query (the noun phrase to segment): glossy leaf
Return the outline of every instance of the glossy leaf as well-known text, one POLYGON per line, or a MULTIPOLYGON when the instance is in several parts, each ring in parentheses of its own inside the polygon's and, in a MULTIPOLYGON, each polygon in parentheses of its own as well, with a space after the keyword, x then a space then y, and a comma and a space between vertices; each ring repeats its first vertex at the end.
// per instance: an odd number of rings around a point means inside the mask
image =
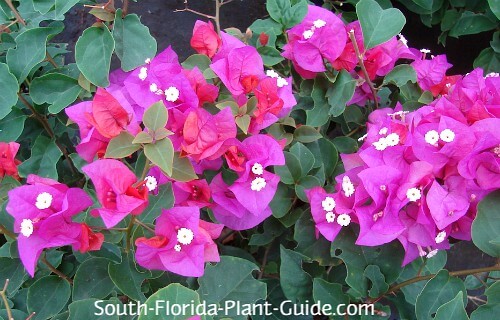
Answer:
POLYGON ((78 80, 63 74, 57 73, 50 73, 34 79, 30 87, 30 92, 32 100, 37 104, 41 104, 46 103, 50 104, 49 108, 49 112, 54 114, 58 113, 76 100, 82 89, 78 83, 78 80))
POLYGON ((13 108, 11 112, 5 117, 0 121, 0 142, 7 142, 16 141, 19 137, 23 131, 25 124, 25 122, 28 116, 18 108, 13 108))
POLYGON ((2 119, 8 115, 16 104, 18 100, 17 94, 19 87, 16 77, 9 71, 9 67, 4 63, 0 63, 0 88, 2 88, 2 94, 0 94, 0 119, 2 119))
POLYGON ((479 202, 477 215, 472 225, 472 240, 477 247, 488 254, 494 257, 500 257, 500 244, 491 242, 500 237, 500 217, 498 214, 498 209, 500 205, 500 191, 495 191, 479 202))
POLYGON ((128 297, 136 301, 143 301, 147 300, 141 290, 141 285, 143 281, 152 275, 149 271, 143 272, 138 271, 132 255, 126 255, 121 263, 117 264, 110 263, 108 268, 110 277, 113 282, 119 290, 128 297))
POLYGON ((340 115, 343 113, 348 102, 352 99, 356 85, 356 82, 348 72, 343 70, 338 74, 333 86, 329 87, 328 91, 326 93, 330 107, 329 114, 335 117, 340 115))
POLYGON ((101 299, 106 297, 110 294, 114 287, 114 285, 108 274, 108 268, 109 260, 102 258, 92 258, 85 261, 79 266, 74 278, 73 296, 72 294, 73 301, 91 298, 101 299))
POLYGON ((321 138, 322 136, 316 129, 310 126, 309 126, 304 125, 297 128, 294 133, 294 139, 300 142, 305 143, 309 143, 317 140, 321 138))
POLYGON ((413 83, 417 81, 416 73, 414 69, 409 65, 402 64, 404 65, 399 65, 395 67, 386 75, 383 81, 383 85, 391 83, 399 87, 403 86, 405 84, 409 81, 413 83))
POLYGON ((27 305, 29 314, 35 312, 33 319, 39 319, 44 320, 56 315, 64 308, 70 297, 71 293, 71 289, 68 282, 57 276, 53 275, 51 276, 47 276, 39 279, 29 287, 28 292, 27 305))
POLYGON ((20 176, 27 177, 28 174, 36 174, 43 177, 51 178, 57 180, 58 174, 56 167, 58 161, 63 154, 54 141, 40 134, 36 140, 31 150, 31 157, 18 166, 20 176))
POLYGON ((463 296, 464 294, 461 290, 452 300, 444 304, 438 308, 435 315, 434 320, 468 320, 469 318, 465 310, 464 303, 464 298, 463 296))
POLYGON ((304 302, 312 297, 312 279, 310 275, 303 270, 302 265, 303 259, 306 257, 301 254, 291 250, 289 250, 281 246, 280 253, 281 262, 280 269, 280 282, 283 292, 288 299, 294 302, 304 302))

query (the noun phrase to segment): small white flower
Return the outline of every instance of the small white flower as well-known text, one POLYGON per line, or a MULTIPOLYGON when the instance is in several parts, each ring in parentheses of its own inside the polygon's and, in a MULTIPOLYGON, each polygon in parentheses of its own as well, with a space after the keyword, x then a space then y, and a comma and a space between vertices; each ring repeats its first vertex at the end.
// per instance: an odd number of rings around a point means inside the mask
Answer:
POLYGON ((349 197, 353 195, 355 191, 354 185, 348 176, 344 176, 342 182, 342 189, 346 197, 349 197))
POLYGON ((496 147, 493 149, 493 151, 498 157, 500 157, 500 145, 496 147))
POLYGON ((340 214, 337 218, 337 223, 342 226, 344 227, 349 225, 351 221, 351 219, 349 215, 347 214, 340 214))
POLYGON ((431 145, 436 146, 439 139, 439 133, 435 130, 430 130, 425 134, 424 138, 427 143, 431 145))
POLYGON ((261 177, 256 177, 251 183, 251 190, 253 191, 257 191, 257 192, 262 190, 262 189, 266 187, 266 181, 265 179, 261 177))
POLYGON ((166 100, 170 102, 174 102, 178 100, 180 95, 180 93, 178 89, 176 87, 172 86, 165 90, 165 92, 166 100))
POLYGON ((324 210, 328 212, 333 210, 335 208, 336 204, 335 200, 331 197, 327 196, 322 202, 322 206, 324 210))
POLYGON ((400 140, 400 138, 398 134, 396 133, 390 133, 385 139, 387 145, 390 146, 395 146, 399 144, 400 140))
POLYGON ((154 93, 156 93, 158 91, 158 87, 157 84, 153 83, 149 85, 151 86, 149 87, 151 92, 154 93))
POLYGON ((335 215, 334 213, 330 211, 331 212, 327 212, 325 216, 326 220, 329 223, 331 223, 335 222, 335 215))
POLYGON ((451 130, 450 129, 446 129, 442 131, 439 136, 442 141, 449 143, 453 141, 454 141, 455 137, 455 133, 451 130))
POLYGON ((408 42, 406 38, 400 33, 398 35, 399 41, 401 41, 407 48, 408 46, 408 42))
POLYGON ((388 131, 388 128, 386 127, 384 127, 379 130, 379 135, 386 135, 388 131))
POLYGON ((372 144, 375 148, 376 150, 381 151, 385 150, 388 147, 387 142, 385 138, 380 138, 380 139, 372 144))
POLYGON ((46 192, 42 192, 44 193, 41 193, 37 196, 35 205, 37 208, 42 210, 45 209, 49 208, 51 206, 53 198, 52 195, 46 192))
POLYGON ((420 245, 417 245, 418 250, 420 258, 421 257, 423 257, 427 255, 427 252, 424 250, 423 249, 420 245))
POLYGON ((492 73, 488 73, 485 77, 485 78, 494 77, 499 77, 500 75, 499 73, 491 72, 492 73))
POLYGON ((180 252, 181 250, 181 245, 177 244, 174 246, 174 250, 177 252, 180 252))
POLYGON ((260 163, 256 162, 252 167, 252 172, 257 175, 262 175, 263 173, 263 167, 260 163))
POLYGON ((32 234, 34 229, 32 220, 28 219, 23 219, 20 226, 20 231, 23 236, 28 237, 32 234))
POLYGON ((146 64, 149 64, 151 61, 150 57, 149 59, 148 57, 145 61, 146 64))
POLYGON ((313 36, 314 32, 311 30, 307 30, 303 32, 303 35, 304 39, 309 39, 313 36))
POLYGON ((277 86, 281 88, 288 85, 289 84, 288 82, 285 78, 279 77, 277 79, 277 86))
POLYGON ((436 244, 438 244, 444 241, 446 237, 447 236, 446 231, 442 231, 440 232, 436 235, 435 240, 436 244))
POLYGON ((387 190, 387 186, 385 185, 380 185, 379 189, 382 191, 386 191, 387 190))
POLYGON ((367 138, 368 134, 366 134, 364 135, 359 138, 358 137, 358 141, 363 141, 367 138))
POLYGON ((178 242, 184 245, 189 245, 192 241, 194 239, 194 235, 193 231, 187 228, 180 228, 177 233, 177 238, 178 242))
POLYGON ((420 189, 414 187, 407 190, 406 195, 409 200, 413 202, 415 202, 420 199, 421 199, 421 193, 420 189))
POLYGON ((139 79, 143 81, 147 78, 148 74, 148 69, 146 67, 142 67, 140 70, 139 75, 138 74, 139 79))
POLYGON ((318 19, 313 22, 314 27, 319 29, 320 28, 324 27, 326 24, 326 22, 324 20, 318 19))
POLYGON ((278 78, 279 76, 279 74, 274 70, 267 70, 266 73, 266 75, 272 78, 278 78))
POLYGON ((435 249, 431 251, 426 255, 426 258, 431 258, 435 256, 438 252, 439 250, 437 249, 435 249))
POLYGON ((428 49, 421 49, 420 52, 424 53, 425 54, 432 52, 428 49))
POLYGON ((147 176, 145 179, 145 184, 149 191, 153 191, 157 188, 158 182, 157 184, 157 179, 153 176, 147 176))

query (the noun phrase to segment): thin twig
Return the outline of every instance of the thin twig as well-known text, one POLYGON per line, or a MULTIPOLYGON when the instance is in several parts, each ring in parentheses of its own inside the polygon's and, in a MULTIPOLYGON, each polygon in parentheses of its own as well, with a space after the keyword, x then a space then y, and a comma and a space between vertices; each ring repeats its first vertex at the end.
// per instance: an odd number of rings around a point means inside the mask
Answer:
POLYGON ((177 9, 173 11, 176 12, 190 12, 206 18, 211 19, 215 21, 216 17, 193 10, 187 7, 187 1, 185 2, 186 6, 184 9, 177 9))
POLYGON ((133 227, 136 220, 136 216, 134 215, 132 215, 131 219, 126 231, 126 252, 128 253, 130 250, 131 245, 130 244, 130 240, 132 232, 133 227))
POLYGON ((265 251, 264 254, 262 263, 258 277, 259 280, 262 279, 267 262, 269 253, 272 245, 272 240, 271 243, 267 246, 265 251))
POLYGON ((16 18, 16 20, 20 23, 25 26, 27 25, 25 21, 20 15, 16 8, 14 6, 11 0, 5 0, 5 1, 11 10, 14 14, 16 18))
POLYGON ((43 255, 41 259, 41 260, 50 270, 61 278, 65 280, 71 285, 73 285, 73 280, 63 273, 57 269, 47 260, 45 255, 43 255))
POLYGON ((5 308, 8 318, 8 320, 12 320, 14 319, 9 305, 8 302, 6 294, 7 288, 9 284, 10 279, 6 279, 5 282, 3 289, 0 292, 0 296, 5 306, 5 308))
POLYGON ((54 68, 59 68, 59 67, 52 57, 47 50, 46 54, 46 58, 45 60, 49 62, 54 68))
POLYGON ((136 224, 143 227, 144 228, 153 233, 155 233, 155 230, 150 227, 144 223, 139 220, 136 219, 134 222, 136 224))
POLYGON ((29 318, 24 319, 26 320, 30 320, 35 316, 36 312, 32 312, 28 317, 29 318))
POLYGON ((123 12, 122 17, 125 17, 127 15, 129 6, 129 1, 127 0, 123 0, 123 4, 122 11, 123 12))
POLYGON ((0 234, 4 234, 6 236, 10 237, 11 239, 16 240, 17 238, 16 234, 15 234, 9 230, 4 226, 0 224, 0 234))
POLYGON ((361 53, 355 38, 354 31, 355 30, 350 30, 349 33, 349 37, 352 43, 355 50, 356 55, 358 59, 359 65, 360 66, 364 76, 366 83, 368 84, 370 89, 373 96, 376 109, 378 109, 378 102, 377 97, 376 90, 373 84, 370 79, 366 68, 364 64, 363 57, 361 53))

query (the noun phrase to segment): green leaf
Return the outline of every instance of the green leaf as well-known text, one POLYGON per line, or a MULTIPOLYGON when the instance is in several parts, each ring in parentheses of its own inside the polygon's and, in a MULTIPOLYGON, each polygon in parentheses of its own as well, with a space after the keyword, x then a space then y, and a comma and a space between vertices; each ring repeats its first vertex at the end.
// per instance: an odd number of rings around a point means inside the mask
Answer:
POLYGON ((151 271, 141 272, 138 271, 132 255, 126 255, 123 260, 120 264, 116 264, 110 263, 108 268, 110 277, 113 282, 119 290, 128 297, 136 301, 142 301, 147 300, 141 290, 141 286, 143 281, 147 278, 151 276, 151 271))
POLYGON ((156 54, 157 50, 157 44, 155 39, 151 35, 148 27, 142 24, 139 18, 136 14, 129 14, 122 18, 122 9, 116 11, 113 30, 113 37, 115 41, 115 51, 121 62, 121 66, 124 71, 129 71, 145 63, 145 60, 153 58, 156 54))
POLYGON ((75 47, 75 57, 76 63, 79 69, 85 77, 88 80, 95 85, 101 87, 107 87, 109 84, 109 73, 112 53, 115 47, 115 42, 106 25, 101 28, 97 27, 88 27, 79 38, 75 47))
POLYGON ((498 209, 500 206, 500 191, 498 190, 491 193, 483 199, 482 199, 478 205, 477 214, 472 225, 472 240, 477 247, 486 253, 494 257, 500 257, 500 245, 491 242, 500 237, 500 217, 498 213, 498 209))
POLYGON ((185 182, 193 180, 198 179, 198 177, 195 172, 194 168, 189 158, 184 157, 180 157, 179 153, 175 153, 173 158, 172 173, 170 177, 176 181, 185 182))
POLYGON ((161 209, 168 209, 174 206, 174 197, 171 183, 160 186, 158 194, 155 196, 149 196, 149 204, 145 211, 141 214, 140 219, 143 223, 152 223, 161 213, 161 209))
POLYGON ((300 142, 304 143, 308 143, 313 142, 323 137, 322 136, 315 128, 305 125, 303 125, 299 127, 294 131, 294 139, 300 142))
POLYGON ((375 298, 386 292, 390 286, 385 282, 385 278, 381 271, 379 267, 375 265, 370 265, 365 268, 364 275, 367 278, 371 281, 372 285, 368 292, 370 297, 375 298))
POLYGON ((370 49, 389 40, 394 36, 401 32, 402 29, 406 22, 406 19, 399 9, 392 8, 383 10, 375 0, 361 0, 356 5, 356 12, 362 28, 364 39, 365 50, 370 49))
POLYGON ((196 54, 189 56, 182 64, 183 68, 190 70, 197 66, 199 70, 203 72, 204 70, 208 69, 211 63, 210 57, 209 59, 208 56, 200 54, 196 54))
POLYGON ((295 188, 296 194, 299 199, 305 202, 308 202, 307 197, 305 194, 305 190, 307 190, 317 186, 322 186, 322 184, 320 180, 316 177, 314 176, 308 175, 300 178, 298 182, 296 183, 295 188))
POLYGON ((0 95, 0 119, 2 119, 10 113, 12 109, 16 104, 18 100, 17 94, 19 87, 16 77, 9 71, 9 67, 4 63, 0 63, 0 88, 2 88, 2 92, 0 95))
POLYGON ((266 2, 266 8, 268 12, 272 19, 278 22, 282 23, 283 14, 288 10, 291 6, 290 0, 269 0, 267 1, 266 2))
POLYGON ((500 0, 488 0, 488 3, 491 10, 500 21, 500 0))
POLYGON ((57 180, 58 178, 58 173, 56 167, 58 161, 63 154, 54 141, 40 134, 36 140, 31 150, 31 157, 18 166, 20 176, 26 177, 30 174, 35 174, 40 176, 57 180))
MULTIPOLYGON (((147 310, 156 310, 156 305, 165 305, 165 302, 169 302, 171 306, 176 305, 187 305, 196 307, 201 302, 198 293, 179 284, 175 283, 174 284, 170 284, 166 287, 159 290, 148 298, 145 303, 147 307, 147 310)), ((186 313, 182 313, 182 315, 169 315, 166 311, 155 314, 155 312, 149 312, 146 314, 141 314, 138 318, 138 320, 186 320, 195 315, 191 313, 191 308, 187 308, 186 313)))
POLYGON ((388 73, 385 77, 383 81, 383 85, 391 83, 399 87, 403 86, 405 84, 409 81, 416 84, 416 73, 414 69, 409 65, 404 64, 397 66, 388 73))
POLYGON ((311 93, 311 97, 314 103, 314 107, 310 110, 306 110, 306 124, 312 126, 321 126, 325 124, 329 121, 329 110, 330 108, 328 100, 326 96, 327 90, 329 89, 330 83, 325 78, 319 77, 315 77, 313 88, 311 93))
POLYGON ((118 320, 119 318, 117 314, 104 316, 105 315, 105 309, 107 305, 114 305, 116 308, 116 302, 97 300, 99 299, 85 299, 83 300, 75 301, 70 304, 68 308, 69 310, 69 316, 67 320, 97 319, 95 318, 99 316, 103 316, 105 317, 98 319, 114 320, 118 320))
POLYGON ((496 28, 498 24, 498 21, 493 20, 483 14, 470 12, 471 11, 465 11, 458 20, 450 31, 448 36, 454 37, 458 37, 464 35, 476 34, 496 28))
POLYGON ((71 289, 69 283, 60 277, 53 275, 55 276, 47 276, 39 279, 29 287, 28 291, 27 304, 28 312, 30 313, 36 312, 32 320, 37 320, 39 319, 44 320, 58 314, 64 308, 70 297, 71 293, 71 289))
POLYGON ((244 134, 248 134, 248 130, 250 123, 251 119, 249 115, 247 114, 245 114, 241 116, 237 116, 235 119, 235 121, 237 125, 242 131, 244 134))
POLYGON ((349 304, 349 296, 343 293, 342 285, 337 283, 330 283, 320 278, 314 278, 313 283, 313 298, 316 303, 320 303, 320 301, 322 305, 328 304, 332 306, 332 310, 334 310, 341 304, 345 305, 349 304))
POLYGON ((469 318, 465 310, 464 305, 464 300, 463 293, 461 290, 452 300, 444 304, 438 308, 434 320, 468 320, 469 318))
POLYGON ((461 292, 463 293, 462 299, 464 304, 468 301, 466 300, 467 294, 464 283, 460 279, 450 276, 447 270, 441 270, 432 279, 427 282, 422 291, 417 298, 415 309, 416 311, 417 318, 423 320, 432 319, 431 315, 435 313, 440 306, 452 300, 461 292))
POLYGON ((33 5, 35 9, 43 15, 45 15, 48 19, 55 20, 64 20, 64 14, 68 12, 73 6, 79 2, 79 0, 33 0, 33 5))
POLYGON ((280 250, 281 265, 280 266, 280 282, 283 292, 287 298, 293 302, 297 302, 306 303, 304 302, 312 297, 312 279, 310 275, 302 269, 302 261, 305 256, 292 250, 288 250, 281 245, 280 250))
POLYGON ((2 288, 5 283, 6 279, 9 279, 9 284, 7 288, 7 296, 13 296, 24 282, 24 281, 28 279, 28 275, 25 270, 23 265, 19 259, 15 258, 14 259, 8 258, 0 258, 0 281, 2 288))
POLYGON ((286 184, 294 184, 302 175, 302 170, 301 165, 297 157, 293 154, 285 151, 284 153, 286 164, 283 166, 276 166, 274 169, 276 174, 280 176, 282 182, 286 184))
POLYGON ((298 158, 301 165, 302 171, 303 174, 307 174, 313 168, 315 159, 314 160, 314 156, 308 148, 301 143, 297 142, 290 148, 290 152, 296 156, 298 158))
MULTIPOLYGON (((229 256, 221 256, 221 261, 215 265, 207 265, 203 276, 198 278, 200 298, 208 304, 217 304, 222 307, 228 301, 236 301, 242 304, 253 304, 262 299, 266 299, 266 284, 257 280, 252 275, 253 271, 259 270, 257 266, 248 260, 229 256)), ((231 309, 226 316, 235 319, 246 319, 246 316, 236 316, 236 309, 231 309)))
POLYGON ((150 106, 145 112, 143 118, 143 123, 150 131, 154 131, 161 128, 164 128, 168 120, 168 113, 166 108, 163 102, 159 101, 150 106))
POLYGON ((357 151, 358 147, 356 140, 352 139, 353 138, 342 136, 341 136, 334 138, 332 142, 338 151, 338 152, 343 153, 353 153, 357 151))
POLYGON ((344 111, 348 102, 352 99, 356 86, 356 82, 348 72, 343 69, 338 75, 333 85, 328 88, 326 95, 330 107, 329 114, 335 117, 341 115, 344 111))
POLYGON ((484 71, 485 74, 492 72, 496 72, 496 71, 500 70, 500 53, 495 51, 491 48, 486 48, 480 52, 479 56, 474 60, 473 65, 474 68, 481 67, 484 71))
MULTIPOLYGON (((269 39, 267 45, 273 47, 275 46, 277 36, 282 34, 282 29, 281 25, 273 20, 268 18, 269 19, 258 19, 252 23, 249 28, 258 36, 262 33, 264 33, 269 36, 269 39)), ((257 41, 257 46, 259 46, 261 42, 257 41)))
POLYGON ((279 183, 276 193, 273 198, 269 205, 275 218, 281 218, 287 214, 292 206, 293 200, 295 196, 294 192, 287 185, 283 183, 279 183))
POLYGON ((263 47, 259 47, 257 50, 261 56, 263 60, 264 65, 270 67, 275 65, 279 63, 285 59, 281 56, 281 54, 276 48, 269 46, 265 46, 263 47))
POLYGON ((21 110, 17 108, 13 108, 11 112, 5 117, 0 121, 0 137, 0 142, 7 142, 16 141, 22 133, 24 129, 25 123, 28 116, 21 111, 21 110))
POLYGON ((134 144, 148 144, 153 142, 153 139, 149 133, 143 132, 139 132, 134 138, 132 142, 134 144))
POLYGON ((135 137, 126 131, 122 131, 119 135, 111 139, 106 149, 105 158, 124 158, 129 156, 135 152, 140 149, 140 145, 133 143, 135 137))
POLYGON ((63 74, 57 73, 51 73, 35 78, 32 82, 30 88, 31 99, 37 104, 41 104, 46 103, 51 104, 48 109, 51 114, 56 114, 75 101, 82 89, 78 83, 78 80, 63 74))
POLYGON ((171 176, 172 174, 174 151, 173 145, 170 139, 166 138, 167 139, 160 140, 153 144, 148 144, 144 146, 144 152, 146 156, 151 162, 157 166, 168 175, 171 176))
POLYGON ((331 243, 321 236, 316 239, 315 230, 315 224, 309 212, 305 212, 296 222, 294 228, 294 239, 298 245, 294 250, 306 256, 312 260, 317 261, 322 266, 332 265, 335 261, 339 261, 330 256, 330 249, 331 243))
POLYGON ((470 319, 473 320, 483 320, 496 319, 500 311, 500 281, 496 281, 488 288, 487 288, 484 294, 487 296, 487 303, 481 306, 472 313, 470 319))
POLYGON ((8 50, 6 60, 12 74, 16 76, 18 83, 22 83, 26 78, 34 67, 43 61, 46 57, 46 48, 47 40, 52 36, 59 33, 63 30, 63 25, 59 24, 54 27, 45 27, 28 29, 17 36, 16 41, 17 46, 8 50))
POLYGON ((307 13, 307 1, 304 0, 296 1, 295 5, 291 6, 290 0, 268 0, 266 3, 266 7, 271 17, 276 21, 280 23, 286 28, 290 28, 297 24, 301 22, 307 13))
POLYGON ((102 258, 92 258, 85 261, 79 266, 74 278, 73 297, 72 295, 73 301, 91 298, 101 299, 106 297, 111 293, 114 288, 114 285, 108 274, 108 268, 109 260, 102 258))

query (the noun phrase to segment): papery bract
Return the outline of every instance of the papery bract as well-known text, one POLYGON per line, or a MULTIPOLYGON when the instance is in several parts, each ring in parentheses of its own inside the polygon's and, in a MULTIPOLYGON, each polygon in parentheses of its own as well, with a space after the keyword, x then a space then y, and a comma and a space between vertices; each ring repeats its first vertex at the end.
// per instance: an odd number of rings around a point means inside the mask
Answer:
POLYGON ((15 158, 20 146, 18 143, 14 142, 4 143, 6 142, 0 142, 0 180, 6 175, 14 177, 15 179, 19 179, 17 167, 21 162, 15 158))
POLYGON ((212 22, 205 22, 198 20, 195 23, 193 30, 193 34, 191 39, 190 44, 193 49, 200 54, 206 55, 211 59, 215 54, 222 43, 222 41, 215 30, 212 22))

